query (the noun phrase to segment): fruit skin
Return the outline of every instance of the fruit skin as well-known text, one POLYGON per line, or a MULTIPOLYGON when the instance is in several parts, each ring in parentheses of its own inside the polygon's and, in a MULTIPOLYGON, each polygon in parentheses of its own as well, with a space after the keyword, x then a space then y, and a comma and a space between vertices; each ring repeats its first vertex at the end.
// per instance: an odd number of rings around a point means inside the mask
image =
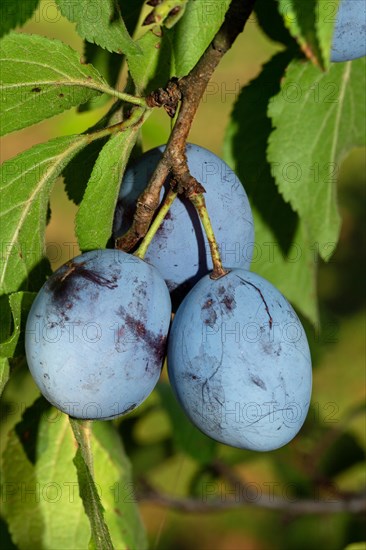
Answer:
MULTIPOLYGON (((253 253, 254 233, 252 213, 245 190, 233 171, 218 157, 208 150, 194 144, 187 144, 187 155, 190 172, 204 187, 206 191, 205 195, 206 205, 220 250, 223 263, 233 267, 249 268, 253 253)), ((145 259, 159 269, 171 293, 174 308, 176 307, 195 283, 212 269, 212 262, 208 243, 197 212, 189 200, 179 197, 174 202, 163 223, 149 246, 145 259)), ((137 198, 146 186, 157 164, 161 158, 165 147, 161 146, 147 152, 130 166, 123 179, 114 221, 114 237, 122 235, 131 224, 137 198)), ((161 200, 170 186, 167 181, 161 195, 161 200)))
POLYGON ((331 53, 331 61, 336 62, 343 62, 359 58, 366 55, 366 4, 365 0, 341 0, 339 5, 333 37, 331 53))
POLYGON ((119 250, 105 250, 90 251, 77 257, 57 270, 47 281, 39 292, 31 308, 26 325, 26 354, 31 374, 42 393, 49 401, 64 412, 78 418, 107 419, 123 414, 139 405, 151 392, 158 381, 165 352, 166 338, 170 322, 171 306, 168 289, 157 270, 142 260, 119 250))
POLYGON ((168 343, 168 370, 170 382, 181 405, 192 422, 203 432, 217 441, 236 447, 259 451, 274 450, 286 444, 297 434, 305 419, 309 407, 312 379, 310 351, 302 325, 290 304, 276 288, 257 274, 240 269, 232 269, 229 274, 213 281, 208 274, 194 287, 181 304, 173 320, 168 343))

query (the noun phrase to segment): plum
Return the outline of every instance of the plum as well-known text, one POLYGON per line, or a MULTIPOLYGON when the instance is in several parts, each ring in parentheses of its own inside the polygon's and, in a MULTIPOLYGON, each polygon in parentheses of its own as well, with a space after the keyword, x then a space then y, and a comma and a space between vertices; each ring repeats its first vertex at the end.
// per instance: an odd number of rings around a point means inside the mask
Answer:
POLYGON ((166 339, 170 322, 171 306, 169 292, 164 281, 158 271, 144 261, 122 251, 105 249, 92 251, 82 254, 58 269, 46 282, 39 292, 31 308, 26 325, 26 355, 30 371, 41 392, 52 404, 73 417, 89 419, 108 419, 125 413, 135 408, 151 393, 159 378, 165 353, 166 339))
POLYGON ((366 55, 366 0, 340 0, 333 37, 331 53, 331 61, 336 62, 343 62, 359 58, 366 55))
MULTIPOLYGON (((205 196, 207 208, 224 263, 233 267, 249 268, 252 259, 254 234, 252 213, 245 190, 235 174, 221 159, 211 152, 197 145, 187 144, 186 152, 191 173, 204 187, 206 191, 205 196)), ((149 246, 145 259, 157 268, 164 278, 171 293, 173 306, 176 307, 194 284, 212 269, 212 262, 208 243, 195 208, 188 199, 178 197, 175 201, 149 246)), ((135 211, 137 199, 147 184, 164 151, 163 145, 147 152, 131 165, 123 178, 114 220, 114 236, 118 237, 124 233, 130 225, 135 211)), ((170 186, 167 180, 161 194, 161 201, 170 186)))
POLYGON ((168 374, 173 389, 183 409, 192 422, 203 432, 215 440, 239 448, 260 451, 274 450, 288 443, 298 432, 306 417, 310 402, 312 378, 310 351, 304 330, 293 308, 280 292, 268 281, 256 274, 239 268, 234 268, 225 276, 213 281, 208 274, 198 282, 182 302, 173 320, 168 343, 168 374))

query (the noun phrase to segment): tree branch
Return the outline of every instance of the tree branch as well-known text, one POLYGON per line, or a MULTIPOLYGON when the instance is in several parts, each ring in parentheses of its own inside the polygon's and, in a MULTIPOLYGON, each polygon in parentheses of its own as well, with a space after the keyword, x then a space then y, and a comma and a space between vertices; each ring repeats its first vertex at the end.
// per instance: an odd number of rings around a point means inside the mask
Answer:
POLYGON ((201 193, 204 189, 189 173, 185 151, 186 142, 197 110, 203 94, 214 71, 225 53, 229 50, 239 33, 241 33, 252 11, 255 0, 232 0, 222 25, 203 55, 188 75, 179 80, 178 85, 181 96, 181 104, 178 116, 162 158, 152 176, 148 186, 139 198, 133 222, 129 230, 116 240, 116 247, 129 252, 146 233, 159 203, 161 189, 167 176, 172 173, 182 189, 186 190, 188 195, 192 193, 201 193))
POLYGON ((360 493, 345 495, 341 498, 327 497, 323 499, 300 499, 290 495, 287 499, 276 496, 269 489, 268 494, 259 493, 239 481, 232 484, 230 491, 226 486, 221 487, 218 482, 208 483, 200 498, 178 498, 158 491, 144 480, 143 486, 138 493, 138 498, 140 502, 152 503, 158 505, 189 513, 209 513, 242 508, 248 506, 255 508, 283 512, 290 516, 316 514, 331 514, 345 512, 354 514, 365 512, 366 508, 366 493, 360 493))
POLYGON ((344 512, 353 513, 363 513, 366 509, 366 499, 365 495, 354 495, 352 498, 340 500, 313 500, 309 499, 293 500, 285 500, 278 497, 262 495, 256 500, 249 501, 244 498, 235 499, 231 498, 208 500, 207 501, 189 498, 176 498, 156 491, 151 488, 139 494, 139 500, 142 502, 147 502, 185 512, 192 513, 208 513, 241 508, 245 506, 283 512, 293 515, 326 514, 331 514, 344 512))

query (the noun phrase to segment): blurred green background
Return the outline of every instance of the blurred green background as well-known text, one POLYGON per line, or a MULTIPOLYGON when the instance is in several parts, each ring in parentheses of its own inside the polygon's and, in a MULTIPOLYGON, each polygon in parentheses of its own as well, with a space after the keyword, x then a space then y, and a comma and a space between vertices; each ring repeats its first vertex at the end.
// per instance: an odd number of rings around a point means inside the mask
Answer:
MULTIPOLYGON (((365 434, 365 194, 364 176, 366 165, 365 150, 356 150, 343 163, 339 181, 339 203, 343 221, 340 241, 335 254, 327 264, 319 262, 319 292, 322 323, 322 331, 306 325, 314 361, 314 382, 312 408, 300 436, 282 450, 264 454, 245 452, 218 445, 212 450, 208 439, 200 435, 179 417, 173 426, 161 403, 169 399, 165 369, 159 387, 139 410, 119 422, 120 430, 133 465, 136 479, 143 477, 164 492, 176 497, 194 495, 202 501, 208 486, 224 501, 231 487, 208 464, 214 452, 216 460, 229 464, 244 483, 251 483, 260 495, 268 495, 272 486, 275 493, 288 499, 288 511, 280 512, 245 506, 213 513, 184 513, 142 501, 141 508, 152 548, 159 550, 177 549, 226 550, 314 549, 341 550, 352 542, 366 540, 362 516, 350 513, 296 516, 291 514, 291 502, 306 498, 335 501, 354 491, 366 490, 364 462, 365 434)), ((220 155, 225 126, 239 89, 259 73, 262 64, 282 48, 268 40, 258 28, 253 16, 232 49, 225 57, 214 75, 201 104, 190 135, 190 141, 201 145, 220 155)), ((75 109, 4 138, 1 147, 1 161, 5 160, 36 144, 57 136, 81 132, 96 122, 109 107, 110 103, 93 112, 77 113, 75 109)), ((74 231, 75 206, 68 200, 61 179, 56 183, 51 200, 51 219, 47 231, 47 252, 54 269, 78 252, 74 231)), ((25 367, 19 365, 6 389, 2 403, 1 451, 6 441, 6 433, 20 417, 23 409, 35 399, 37 391, 25 367)), ((43 0, 38 11, 21 30, 63 40, 82 54, 82 42, 71 23, 62 18, 52 2, 43 0)), ((143 127, 143 145, 145 150, 167 141, 171 122, 164 112, 155 112, 143 127)))

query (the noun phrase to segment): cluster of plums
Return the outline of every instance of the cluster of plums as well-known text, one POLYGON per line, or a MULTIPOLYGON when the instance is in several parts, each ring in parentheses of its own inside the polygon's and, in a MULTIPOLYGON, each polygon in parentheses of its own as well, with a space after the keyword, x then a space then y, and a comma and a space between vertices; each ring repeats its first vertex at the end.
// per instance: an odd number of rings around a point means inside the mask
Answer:
MULTIPOLYGON (((174 392, 187 415, 198 428, 216 440, 237 447, 262 451, 275 449, 289 442, 299 430, 307 414, 311 392, 311 361, 308 344, 302 325, 290 304, 272 284, 249 270, 252 257, 254 236, 251 209, 244 189, 236 176, 222 160, 202 147, 187 144, 187 155, 190 172, 205 186, 207 207, 228 273, 217 280, 210 277, 212 266, 208 244, 196 212, 189 200, 177 198, 149 247, 145 260, 117 249, 94 250, 80 255, 58 269, 46 282, 36 297, 27 320, 26 333, 26 353, 30 370, 43 395, 58 408, 74 417, 89 419, 109 419, 129 412, 144 401, 156 385, 166 355, 169 376, 174 392), (177 313, 171 323, 171 301, 177 313)), ((115 237, 123 233, 130 223, 139 194, 146 185, 162 154, 163 148, 157 148, 145 154, 128 169, 123 180, 114 222, 115 237)), ((167 181, 161 199, 169 186, 167 181)))
MULTIPOLYGON (((74 417, 89 419, 109 419, 129 412, 144 401, 156 385, 166 355, 170 381, 181 406, 194 424, 205 433, 218 441, 241 448, 263 451, 279 448, 295 437, 305 420, 311 396, 311 358, 304 330, 293 308, 272 284, 249 270, 252 259, 254 236, 251 210, 244 188, 229 167, 212 153, 200 147, 187 144, 187 157, 191 173, 206 189, 206 202, 227 274, 218 279, 211 278, 212 263, 208 243, 196 211, 189 200, 180 197, 175 201, 152 241, 144 260, 119 250, 105 249, 84 253, 61 267, 49 278, 34 301, 26 325, 26 353, 30 370, 43 395, 58 408, 74 417), (171 305, 176 313, 171 322, 171 305)), ((331 61, 344 61, 365 55, 365 0, 341 0, 332 45, 331 61)), ((146 153, 127 170, 122 183, 114 221, 114 238, 126 232, 132 220, 138 197, 145 187, 162 155, 162 146, 146 153)), ((160 196, 162 200, 169 187, 167 180, 160 196)))

